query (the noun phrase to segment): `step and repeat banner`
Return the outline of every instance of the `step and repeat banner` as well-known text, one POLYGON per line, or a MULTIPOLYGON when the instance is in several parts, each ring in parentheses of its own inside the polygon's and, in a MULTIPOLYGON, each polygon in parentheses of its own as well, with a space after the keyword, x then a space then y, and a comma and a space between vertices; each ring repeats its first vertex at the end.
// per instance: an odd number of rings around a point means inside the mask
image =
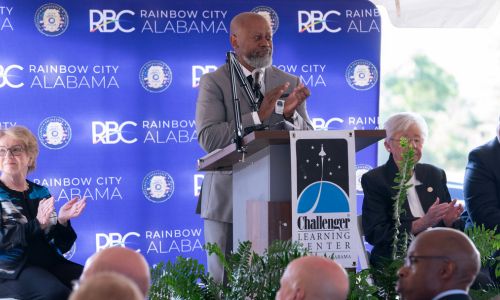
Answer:
MULTIPOLYGON (((75 245, 67 256, 79 263, 98 250, 114 245, 123 245, 142 252, 151 264, 174 259, 179 255, 196 258, 205 263, 203 224, 195 209, 203 174, 196 171, 196 159, 205 154, 198 145, 194 119, 198 83, 201 75, 225 63, 226 52, 231 50, 229 42, 229 26, 231 18, 243 11, 259 12, 270 19, 274 33, 274 66, 298 76, 313 92, 308 101, 308 110, 317 130, 360 129, 377 129, 380 52, 380 19, 378 11, 371 2, 362 0, 302 1, 275 0, 263 1, 203 1, 199 0, 173 1, 100 1, 94 0, 78 1, 60 0, 55 2, 0 0, 0 128, 16 125, 28 126, 39 139, 40 151, 37 169, 28 176, 33 181, 48 187, 56 199, 58 207, 74 196, 87 197, 88 203, 85 213, 72 222, 79 236, 75 245)), ((376 149, 372 147, 357 154, 357 175, 373 167, 376 162, 376 149)))

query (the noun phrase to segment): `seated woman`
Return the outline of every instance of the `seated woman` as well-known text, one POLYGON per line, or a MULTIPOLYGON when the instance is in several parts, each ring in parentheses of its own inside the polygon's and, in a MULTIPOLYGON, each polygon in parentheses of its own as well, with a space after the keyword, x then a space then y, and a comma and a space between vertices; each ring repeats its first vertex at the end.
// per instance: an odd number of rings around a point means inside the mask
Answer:
POLYGON ((399 169, 399 165, 402 160, 403 150, 400 145, 400 137, 406 137, 415 151, 415 166, 413 174, 408 183, 414 185, 407 191, 407 198, 403 206, 404 211, 400 216, 401 225, 398 231, 416 235, 429 227, 440 226, 445 227, 463 228, 463 223, 459 218, 463 211, 463 206, 456 205, 456 199, 452 201, 446 183, 446 175, 443 170, 428 164, 418 163, 422 155, 423 146, 428 133, 427 124, 422 117, 414 113, 399 113, 391 116, 385 123, 386 138, 383 144, 390 154, 388 161, 384 164, 364 174, 361 179, 364 195, 362 210, 362 224, 366 240, 374 246, 371 252, 370 261, 372 265, 376 266, 380 264, 383 258, 390 259, 392 251, 392 242, 394 230, 393 209, 394 197, 398 192, 392 187, 397 185, 394 180, 399 169))
POLYGON ((15 126, 0 131, 0 288, 0 298, 35 299, 67 299, 71 291, 71 281, 77 279, 83 270, 82 266, 67 260, 60 254, 69 251, 76 239, 76 235, 69 220, 80 215, 86 204, 85 199, 78 201, 77 197, 64 204, 59 210, 59 214, 55 213, 54 200, 47 189, 26 179, 27 173, 35 169, 36 161, 39 151, 36 138, 26 127, 15 126))

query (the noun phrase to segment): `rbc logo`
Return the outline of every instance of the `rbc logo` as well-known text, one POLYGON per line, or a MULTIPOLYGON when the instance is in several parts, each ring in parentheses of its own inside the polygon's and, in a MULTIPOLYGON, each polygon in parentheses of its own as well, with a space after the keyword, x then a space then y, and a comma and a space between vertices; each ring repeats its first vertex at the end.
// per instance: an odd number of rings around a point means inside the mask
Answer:
POLYGON ((23 67, 19 65, 10 65, 4 68, 1 64, 0 66, 0 88, 2 88, 5 86, 7 86, 11 88, 19 88, 21 87, 25 84, 21 82, 19 83, 14 83, 9 80, 9 76, 13 77, 17 77, 19 76, 8 74, 14 69, 16 69, 22 71, 23 67))
POLYGON ((194 65, 193 67, 192 65, 192 87, 194 88, 198 86, 199 84, 200 79, 202 75, 207 73, 215 71, 217 68, 217 66, 213 65, 208 65, 202 66, 198 65, 194 65))
POLYGON ((116 144, 122 142, 127 144, 131 144, 136 142, 138 138, 128 139, 124 136, 128 132, 123 129, 127 126, 131 126, 136 127, 138 124, 132 121, 127 121, 120 124, 118 122, 110 121, 101 122, 99 121, 92 121, 92 143, 95 144, 101 143, 104 144, 116 144))
POLYGON ((335 10, 331 10, 323 14, 323 12, 316 10, 311 11, 298 11, 298 29, 300 33, 304 32, 313 33, 320 33, 326 30, 331 33, 336 33, 342 30, 340 26, 333 27, 332 24, 340 22, 331 20, 333 17, 342 15, 341 13, 335 10))
MULTIPOLYGON (((136 232, 129 232, 124 235, 117 233, 111 233, 107 234, 103 233, 96 233, 96 252, 100 251, 100 250, 108 248, 117 246, 130 248, 134 249, 129 245, 134 243, 127 242, 129 238, 134 237, 139 238, 140 234, 136 232)), ((140 252, 140 249, 136 249, 136 252, 140 252)))
POLYGON ((204 174, 195 174, 194 177, 194 196, 197 197, 199 196, 201 191, 203 179, 204 179, 204 174))
POLYGON ((334 126, 332 125, 337 123, 341 125, 344 121, 340 118, 334 117, 327 120, 326 120, 322 118, 312 118, 312 123, 314 130, 322 130, 337 129, 341 129, 341 126, 334 126))
POLYGON ((62 118, 53 116, 55 117, 49 117, 43 120, 40 125, 38 129, 38 136, 42 145, 50 149, 59 149, 63 148, 68 145, 71 138, 71 128, 68 122, 62 118))
POLYGON ((112 33, 118 30, 125 33, 129 33, 134 31, 136 27, 125 28, 120 24, 120 19, 124 14, 135 15, 134 11, 128 10, 123 10, 117 13, 113 10, 108 9, 102 10, 98 10, 93 9, 89 10, 90 32, 95 32, 97 31, 105 33, 112 33))

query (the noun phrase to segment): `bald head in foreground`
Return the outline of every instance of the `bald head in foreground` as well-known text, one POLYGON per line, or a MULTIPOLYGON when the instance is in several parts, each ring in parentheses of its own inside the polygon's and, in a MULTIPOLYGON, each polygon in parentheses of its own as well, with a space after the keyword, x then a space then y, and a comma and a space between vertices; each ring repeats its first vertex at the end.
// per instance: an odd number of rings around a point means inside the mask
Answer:
POLYGON ((141 254, 130 249, 121 247, 110 247, 96 253, 87 260, 82 274, 79 280, 83 283, 89 278, 97 274, 104 272, 115 272, 124 275, 136 283, 144 297, 147 295, 150 283, 150 272, 148 263, 141 254))
POLYGON ((427 299, 446 300, 444 299, 471 299, 467 294, 471 285, 479 271, 480 265, 480 256, 475 246, 465 234, 457 230, 448 228, 434 228, 420 233, 411 244, 408 253, 405 264, 398 272, 397 292, 406 300, 427 299))
POLYGON ((288 265, 280 281, 281 286, 276 296, 276 300, 288 300, 292 299, 297 300, 341 300, 346 299, 349 291, 349 283, 347 274, 343 267, 331 259, 317 256, 305 256, 294 260, 288 265))
POLYGON ((69 300, 86 300, 90 299, 95 300, 143 300, 144 296, 135 283, 130 279, 123 275, 113 272, 102 272, 90 277, 86 280, 75 290, 71 293, 69 300))

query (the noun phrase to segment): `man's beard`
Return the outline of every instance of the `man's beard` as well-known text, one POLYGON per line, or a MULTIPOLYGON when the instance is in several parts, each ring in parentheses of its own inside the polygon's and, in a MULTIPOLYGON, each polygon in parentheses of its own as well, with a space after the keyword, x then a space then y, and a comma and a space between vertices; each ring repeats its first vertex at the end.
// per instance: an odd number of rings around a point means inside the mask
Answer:
POLYGON ((269 50, 269 52, 262 56, 259 56, 258 53, 252 53, 252 55, 248 56, 243 56, 244 61, 249 65, 257 69, 264 68, 266 68, 272 65, 272 50, 269 50))

